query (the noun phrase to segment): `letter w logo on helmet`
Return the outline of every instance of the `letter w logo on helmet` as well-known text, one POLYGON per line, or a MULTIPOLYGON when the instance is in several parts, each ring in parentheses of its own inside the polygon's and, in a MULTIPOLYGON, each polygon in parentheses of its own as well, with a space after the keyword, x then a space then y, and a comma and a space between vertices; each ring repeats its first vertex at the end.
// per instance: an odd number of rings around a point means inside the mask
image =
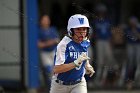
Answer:
POLYGON ((80 23, 80 24, 84 24, 84 18, 78 18, 78 19, 80 23))

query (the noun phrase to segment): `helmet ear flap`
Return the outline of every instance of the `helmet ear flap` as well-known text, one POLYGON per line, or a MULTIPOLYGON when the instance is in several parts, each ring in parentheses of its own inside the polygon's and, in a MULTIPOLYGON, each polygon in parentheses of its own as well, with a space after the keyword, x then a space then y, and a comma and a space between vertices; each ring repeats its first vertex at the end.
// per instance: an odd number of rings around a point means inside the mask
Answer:
POLYGON ((69 31, 68 35, 71 37, 74 36, 74 30, 71 28, 69 31))
POLYGON ((74 30, 75 29, 71 28, 71 36, 74 36, 74 30))

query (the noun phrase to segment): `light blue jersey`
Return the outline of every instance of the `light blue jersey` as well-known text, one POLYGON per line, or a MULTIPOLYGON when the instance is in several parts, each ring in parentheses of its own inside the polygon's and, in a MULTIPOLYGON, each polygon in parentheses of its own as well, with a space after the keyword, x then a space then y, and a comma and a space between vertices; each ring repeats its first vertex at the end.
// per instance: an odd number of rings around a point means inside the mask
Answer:
MULTIPOLYGON (((55 56, 54 63, 56 65, 67 64, 73 62, 75 61, 73 60, 76 60, 82 52, 83 52, 87 54, 88 54, 88 47, 90 46, 90 42, 89 40, 85 40, 79 44, 79 43, 74 42, 70 37, 66 36, 65 36, 58 45, 57 48, 55 56)), ((60 80, 67 82, 76 81, 82 78, 83 76, 84 78, 85 72, 85 62, 83 62, 80 67, 77 67, 69 71, 62 73, 56 74, 55 76, 60 80)))

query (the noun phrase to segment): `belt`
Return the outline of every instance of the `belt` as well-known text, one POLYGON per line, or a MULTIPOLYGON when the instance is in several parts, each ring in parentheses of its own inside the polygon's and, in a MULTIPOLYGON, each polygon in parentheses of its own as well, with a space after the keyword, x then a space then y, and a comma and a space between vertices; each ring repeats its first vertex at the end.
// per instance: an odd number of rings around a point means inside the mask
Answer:
POLYGON ((81 82, 81 80, 74 81, 70 82, 65 82, 57 79, 56 81, 55 79, 55 82, 60 84, 63 85, 73 85, 77 84, 81 82))

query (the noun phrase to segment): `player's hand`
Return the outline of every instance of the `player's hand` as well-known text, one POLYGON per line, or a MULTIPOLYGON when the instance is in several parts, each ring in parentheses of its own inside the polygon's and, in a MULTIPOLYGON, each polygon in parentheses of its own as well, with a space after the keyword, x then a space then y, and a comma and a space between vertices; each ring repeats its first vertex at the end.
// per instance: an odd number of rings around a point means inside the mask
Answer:
POLYGON ((91 59, 84 53, 82 53, 78 58, 78 59, 74 61, 74 63, 78 68, 80 66, 83 61, 91 59))
POLYGON ((90 65, 91 66, 86 66, 86 74, 89 74, 91 78, 95 72, 93 67, 90 65))

